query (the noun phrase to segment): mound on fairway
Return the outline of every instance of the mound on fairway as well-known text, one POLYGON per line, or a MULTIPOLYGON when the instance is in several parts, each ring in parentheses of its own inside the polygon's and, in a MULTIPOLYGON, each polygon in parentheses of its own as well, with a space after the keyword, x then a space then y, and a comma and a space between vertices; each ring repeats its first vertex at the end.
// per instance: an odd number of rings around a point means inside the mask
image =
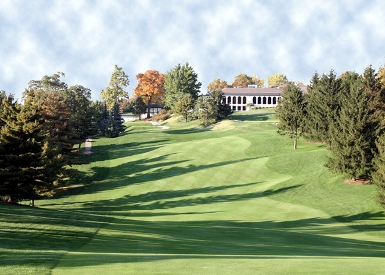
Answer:
POLYGON ((277 135, 273 109, 237 113, 211 129, 199 129, 192 123, 182 123, 175 120, 166 124, 170 129, 162 129, 143 122, 127 123, 128 131, 117 139, 98 139, 93 143, 92 154, 83 156, 91 163, 80 167, 80 176, 73 184, 77 186, 53 199, 36 202, 39 208, 0 206, 8 213, 0 222, 2 232, 1 243, 0 273, 5 274, 17 270, 19 274, 37 273, 56 274, 348 274, 380 274, 385 263, 385 251, 384 214, 374 200, 375 192, 373 185, 355 186, 343 184, 343 177, 330 174, 323 166, 327 152, 323 146, 300 140, 298 150, 292 150, 292 140, 277 135), (30 241, 12 243, 11 238, 26 238, 30 241))

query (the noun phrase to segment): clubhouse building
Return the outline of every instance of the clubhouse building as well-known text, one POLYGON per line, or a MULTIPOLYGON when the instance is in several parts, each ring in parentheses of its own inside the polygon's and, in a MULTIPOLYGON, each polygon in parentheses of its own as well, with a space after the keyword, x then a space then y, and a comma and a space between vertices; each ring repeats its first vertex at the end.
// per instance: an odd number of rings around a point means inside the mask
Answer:
MULTIPOLYGON (((247 106, 257 107, 276 107, 278 103, 278 100, 281 96, 285 85, 275 87, 267 88, 259 88, 250 84, 248 88, 226 88, 222 89, 224 95, 223 102, 229 105, 233 111, 243 111, 247 109, 247 106)), ((303 84, 299 84, 300 89, 305 93, 307 92, 307 86, 303 84)))

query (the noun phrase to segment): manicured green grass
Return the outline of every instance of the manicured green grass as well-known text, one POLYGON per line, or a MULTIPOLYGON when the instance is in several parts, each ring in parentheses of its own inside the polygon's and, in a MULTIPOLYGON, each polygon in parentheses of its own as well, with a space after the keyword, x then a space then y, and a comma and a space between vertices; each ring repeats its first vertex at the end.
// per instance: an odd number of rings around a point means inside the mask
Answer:
POLYGON ((0 228, 0 274, 307 274, 381 274, 385 261, 385 216, 375 201, 375 189, 373 185, 361 186, 343 184, 343 176, 330 174, 323 165, 327 153, 324 146, 300 140, 298 150, 294 151, 291 140, 276 134, 275 120, 272 108, 234 114, 231 119, 209 129, 200 129, 193 123, 182 123, 173 118, 164 125, 171 127, 165 131, 144 122, 131 122, 124 136, 114 139, 98 139, 93 143, 92 154, 83 156, 91 164, 80 166, 80 176, 74 183, 74 187, 52 199, 37 202, 37 208, 1 205, 0 228))

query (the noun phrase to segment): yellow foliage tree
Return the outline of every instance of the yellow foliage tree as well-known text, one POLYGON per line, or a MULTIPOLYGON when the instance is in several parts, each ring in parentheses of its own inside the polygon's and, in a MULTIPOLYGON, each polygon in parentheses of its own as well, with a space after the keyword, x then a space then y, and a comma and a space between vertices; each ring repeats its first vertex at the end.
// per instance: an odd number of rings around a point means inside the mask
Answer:
POLYGON ((218 78, 216 78, 207 86, 209 87, 207 87, 209 91, 213 91, 218 90, 225 88, 228 88, 229 86, 226 81, 222 80, 218 78))
POLYGON ((282 84, 288 83, 288 80, 286 76, 280 73, 275 75, 269 76, 268 77, 268 86, 270 87, 284 85, 282 84))
POLYGON ((147 105, 147 118, 150 118, 150 107, 151 103, 156 102, 160 102, 164 94, 164 75, 155 70, 148 70, 144 73, 139 73, 136 77, 138 81, 138 86, 133 90, 135 95, 140 97, 144 100, 147 105))

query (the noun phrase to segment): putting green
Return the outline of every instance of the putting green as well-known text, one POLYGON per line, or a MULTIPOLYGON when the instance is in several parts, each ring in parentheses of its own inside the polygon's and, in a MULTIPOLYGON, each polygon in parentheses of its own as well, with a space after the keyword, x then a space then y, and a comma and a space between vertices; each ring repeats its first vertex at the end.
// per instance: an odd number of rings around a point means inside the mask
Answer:
MULTIPOLYGON (((294 197, 296 190, 304 190, 309 185, 299 178, 303 175, 314 175, 315 164, 309 163, 306 169, 299 162, 318 154, 319 149, 309 145, 305 152, 295 152, 282 150, 276 140, 281 138, 275 134, 270 122, 260 122, 261 131, 259 135, 247 129, 254 125, 245 123, 234 128, 218 127, 216 132, 190 134, 187 139, 181 138, 157 145, 149 143, 134 153, 129 147, 121 146, 117 152, 110 152, 108 160, 94 161, 93 173, 101 173, 98 169, 108 166, 108 176, 95 181, 91 191, 69 197, 66 202, 76 206, 76 210, 113 218, 107 225, 99 229, 88 243, 79 249, 66 254, 52 270, 52 274, 318 274, 379 274, 385 264, 385 237, 359 230, 340 222, 321 209, 309 206, 310 202, 302 203, 294 197), (295 161, 291 166, 287 163, 291 157, 295 161), (264 141, 270 135, 271 139, 264 141)), ((171 132, 157 130, 160 140, 171 132)))

